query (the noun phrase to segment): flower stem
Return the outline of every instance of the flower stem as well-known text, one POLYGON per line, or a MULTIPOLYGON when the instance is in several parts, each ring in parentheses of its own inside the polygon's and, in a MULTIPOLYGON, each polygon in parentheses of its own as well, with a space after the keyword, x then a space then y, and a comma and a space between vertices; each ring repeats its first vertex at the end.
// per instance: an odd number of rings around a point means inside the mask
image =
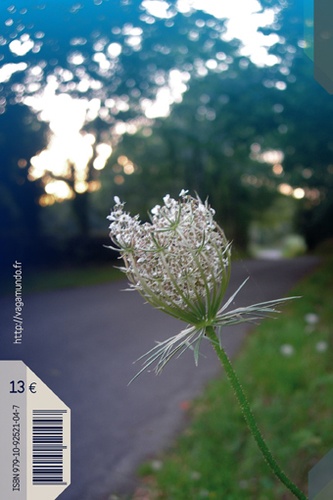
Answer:
POLYGON ((305 495, 286 475, 275 460, 264 439, 258 427, 246 396, 237 376, 225 351, 220 345, 213 327, 209 326, 206 329, 206 336, 211 340, 217 355, 223 366, 234 391, 241 408, 244 418, 262 454, 267 463, 273 472, 288 489, 300 500, 308 500, 305 495))

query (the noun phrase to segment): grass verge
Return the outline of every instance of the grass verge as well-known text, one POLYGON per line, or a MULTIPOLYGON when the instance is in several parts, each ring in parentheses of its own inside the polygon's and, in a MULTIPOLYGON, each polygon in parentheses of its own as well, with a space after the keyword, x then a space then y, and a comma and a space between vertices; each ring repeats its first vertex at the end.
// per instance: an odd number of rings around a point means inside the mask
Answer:
MULTIPOLYGON (((242 351, 233 364, 247 394, 259 426, 274 456, 290 478, 295 483, 306 493, 308 486, 308 472, 333 446, 332 422, 333 406, 333 316, 332 300, 333 280, 333 258, 329 257, 317 271, 294 288, 290 295, 302 295, 301 299, 293 301, 283 308, 283 313, 275 320, 265 320, 248 338, 242 351)), ((142 466, 140 472, 142 479, 141 484, 133 498, 151 500, 221 499, 226 500, 286 500, 294 498, 274 477, 263 460, 245 425, 231 388, 224 377, 211 383, 202 397, 195 401, 189 411, 191 424, 166 454, 142 466)))

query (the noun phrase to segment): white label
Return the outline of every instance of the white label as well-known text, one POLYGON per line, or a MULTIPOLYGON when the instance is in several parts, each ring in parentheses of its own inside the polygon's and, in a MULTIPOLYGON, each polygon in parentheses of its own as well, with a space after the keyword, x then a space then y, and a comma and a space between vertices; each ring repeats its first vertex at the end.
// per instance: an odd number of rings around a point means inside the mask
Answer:
POLYGON ((6 500, 55 500, 70 485, 70 410, 27 366, 21 361, 0 361, 0 477, 1 493, 6 500))

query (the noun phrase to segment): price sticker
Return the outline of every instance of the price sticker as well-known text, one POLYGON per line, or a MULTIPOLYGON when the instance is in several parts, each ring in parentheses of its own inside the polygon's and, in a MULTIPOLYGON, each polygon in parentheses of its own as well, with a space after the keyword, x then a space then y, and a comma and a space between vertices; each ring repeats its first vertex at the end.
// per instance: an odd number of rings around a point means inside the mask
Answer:
POLYGON ((70 485, 70 409, 48 388, 44 382, 21 361, 0 361, 0 481, 2 498, 22 500, 55 500, 70 485))

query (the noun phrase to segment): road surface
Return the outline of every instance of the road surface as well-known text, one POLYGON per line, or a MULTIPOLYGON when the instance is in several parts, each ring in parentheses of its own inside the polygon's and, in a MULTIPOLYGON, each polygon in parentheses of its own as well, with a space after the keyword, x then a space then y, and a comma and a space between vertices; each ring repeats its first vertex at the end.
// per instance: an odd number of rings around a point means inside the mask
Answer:
MULTIPOLYGON (((123 292, 126 282, 120 282, 87 287, 24 295, 24 279, 23 275, 23 300, 24 340, 21 346, 12 345, 14 296, 0 298, 1 324, 0 359, 22 359, 72 410, 72 485, 59 496, 60 500, 108 500, 112 494, 130 494, 136 486, 135 470, 140 463, 167 447, 185 424, 184 403, 200 394, 207 382, 221 373, 219 363, 210 345, 203 341, 199 366, 195 368, 192 352, 186 352, 182 357, 171 362, 160 376, 146 372, 128 387, 128 383, 141 365, 131 363, 152 347, 155 341, 165 339, 183 329, 183 324, 145 304, 139 294, 123 292)), ((236 306, 282 297, 295 283, 314 268, 318 261, 310 256, 292 260, 256 260, 234 263, 228 295, 235 291, 247 276, 251 278, 234 302, 236 306)), ((235 355, 250 327, 244 324, 224 329, 223 337, 224 346, 230 355, 235 355)))

